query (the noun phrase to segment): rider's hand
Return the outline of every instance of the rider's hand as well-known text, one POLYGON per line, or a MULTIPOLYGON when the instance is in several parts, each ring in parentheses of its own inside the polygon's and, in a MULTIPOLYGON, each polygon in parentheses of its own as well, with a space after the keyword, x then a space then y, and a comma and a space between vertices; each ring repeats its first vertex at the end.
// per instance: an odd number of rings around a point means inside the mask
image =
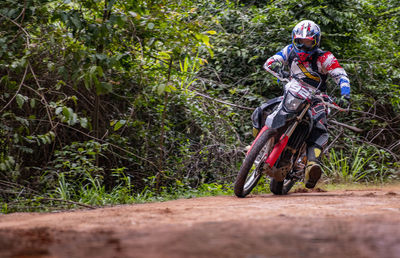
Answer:
POLYGON ((350 95, 346 94, 347 95, 342 95, 340 99, 339 100, 338 104, 339 106, 347 109, 348 107, 349 109, 350 103, 350 95))
POLYGON ((285 72, 282 68, 279 72, 279 76, 282 78, 289 78, 290 77, 290 73, 286 71, 285 72))

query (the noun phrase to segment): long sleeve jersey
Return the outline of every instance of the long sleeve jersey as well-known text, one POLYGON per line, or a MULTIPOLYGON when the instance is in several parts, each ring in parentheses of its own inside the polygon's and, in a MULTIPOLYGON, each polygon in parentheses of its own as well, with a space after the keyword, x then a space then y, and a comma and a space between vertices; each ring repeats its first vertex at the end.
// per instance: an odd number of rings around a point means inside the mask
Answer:
MULTIPOLYGON (((316 63, 319 74, 324 75, 329 75, 340 87, 341 91, 341 95, 350 95, 350 84, 349 79, 346 72, 340 65, 338 61, 332 53, 328 51, 324 52, 320 51, 321 54, 317 57, 316 63)), ((289 68, 291 75, 296 74, 303 72, 304 73, 313 71, 312 67, 311 58, 302 57, 300 53, 296 55, 300 58, 289 58, 290 55, 297 54, 295 53, 291 53, 295 51, 292 44, 290 44, 274 55, 268 59, 264 65, 264 68, 268 71, 274 73, 271 68, 274 62, 279 62, 284 65, 289 66, 289 68), (292 59, 291 64, 289 64, 289 59, 292 59), (300 61, 301 58, 305 61, 300 61)))

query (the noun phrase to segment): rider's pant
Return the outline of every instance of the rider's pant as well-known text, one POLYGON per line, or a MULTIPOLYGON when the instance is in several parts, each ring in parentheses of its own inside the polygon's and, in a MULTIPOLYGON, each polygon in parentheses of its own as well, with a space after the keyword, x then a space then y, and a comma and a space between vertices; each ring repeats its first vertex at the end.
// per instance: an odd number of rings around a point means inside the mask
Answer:
MULTIPOLYGON (((329 135, 327 131, 326 124, 327 126, 326 110, 323 104, 317 101, 313 104, 311 108, 313 124, 313 129, 310 134, 310 135, 306 141, 307 145, 307 155, 308 165, 319 164, 321 155, 325 146, 328 141, 329 135)), ((252 119, 258 119, 259 120, 258 124, 262 125, 260 121, 265 121, 266 115, 261 116, 263 113, 259 110, 262 110, 262 105, 258 111, 253 113, 252 119)), ((260 128, 253 128, 253 136, 256 137, 258 133, 260 128)), ((254 127, 254 121, 253 124, 254 127)))
POLYGON ((320 162, 321 155, 325 146, 328 141, 329 135, 327 131, 327 124, 326 111, 324 105, 321 103, 317 103, 311 108, 314 126, 312 131, 311 131, 310 135, 306 141, 307 145, 307 153, 308 165, 315 164, 319 164, 320 162))

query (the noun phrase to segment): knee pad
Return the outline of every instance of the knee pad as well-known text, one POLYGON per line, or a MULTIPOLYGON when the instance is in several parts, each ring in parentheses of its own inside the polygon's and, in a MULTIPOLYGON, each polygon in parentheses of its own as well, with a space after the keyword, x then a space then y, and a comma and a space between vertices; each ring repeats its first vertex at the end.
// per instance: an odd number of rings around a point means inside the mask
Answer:
POLYGON ((259 129, 258 129, 254 127, 253 126, 253 131, 252 131, 254 139, 256 136, 257 138, 258 132, 259 134, 259 129))

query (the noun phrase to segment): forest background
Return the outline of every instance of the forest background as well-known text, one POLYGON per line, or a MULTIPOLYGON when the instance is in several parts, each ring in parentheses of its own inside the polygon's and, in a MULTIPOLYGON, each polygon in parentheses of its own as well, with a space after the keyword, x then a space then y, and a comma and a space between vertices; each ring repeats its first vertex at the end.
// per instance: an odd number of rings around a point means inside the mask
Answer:
MULTIPOLYGON (((261 68, 265 60, 289 43, 293 26, 304 18, 315 21, 322 29, 322 49, 329 50, 336 56, 349 75, 352 87, 352 107, 350 113, 331 116, 330 124, 331 142, 325 158, 325 180, 329 182, 387 182, 399 179, 400 137, 400 8, 397 0, 296 1, 292 0, 271 1, 137 0, 3 0, 0 4, 0 206, 3 213, 24 210, 46 210, 63 207, 89 206, 157 200, 206 194, 232 193, 231 186, 245 153, 245 147, 253 140, 250 116, 254 108, 269 99, 282 94, 282 86, 261 68), (357 133, 340 126, 336 121, 360 128, 363 132, 357 133)), ((330 81, 329 94, 339 96, 339 88, 330 81)))

